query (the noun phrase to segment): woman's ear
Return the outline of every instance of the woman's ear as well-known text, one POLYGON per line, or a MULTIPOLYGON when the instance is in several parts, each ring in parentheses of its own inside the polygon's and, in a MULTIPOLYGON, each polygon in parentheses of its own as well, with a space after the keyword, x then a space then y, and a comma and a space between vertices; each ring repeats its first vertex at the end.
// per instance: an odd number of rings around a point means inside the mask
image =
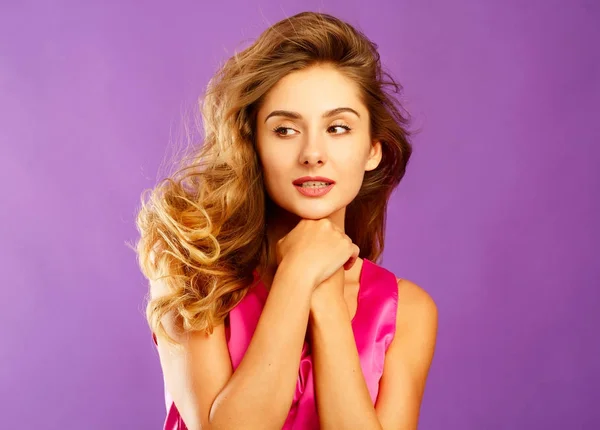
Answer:
POLYGON ((369 171, 373 170, 377 168, 382 158, 382 147, 381 143, 378 139, 377 141, 373 141, 365 167, 365 171, 369 171))

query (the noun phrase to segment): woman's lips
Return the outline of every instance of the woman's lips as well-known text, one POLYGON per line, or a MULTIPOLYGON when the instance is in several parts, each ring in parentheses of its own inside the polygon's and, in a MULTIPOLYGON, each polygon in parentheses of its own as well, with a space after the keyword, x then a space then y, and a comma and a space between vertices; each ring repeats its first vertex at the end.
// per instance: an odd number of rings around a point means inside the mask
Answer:
POLYGON ((301 185, 306 182, 324 182, 329 184, 333 184, 336 182, 331 179, 325 177, 317 176, 304 176, 293 181, 294 186, 295 185, 301 185))
POLYGON ((335 183, 330 183, 329 185, 322 187, 303 187, 300 185, 295 185, 295 188, 303 195, 309 197, 318 197, 322 196, 326 194, 334 187, 335 183))

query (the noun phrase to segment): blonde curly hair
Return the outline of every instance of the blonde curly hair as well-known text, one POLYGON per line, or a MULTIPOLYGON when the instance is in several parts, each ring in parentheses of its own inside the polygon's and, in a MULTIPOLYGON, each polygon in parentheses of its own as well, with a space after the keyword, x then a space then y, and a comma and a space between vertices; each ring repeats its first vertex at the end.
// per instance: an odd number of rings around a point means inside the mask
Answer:
POLYGON ((345 223, 346 233, 360 248, 360 257, 377 262, 383 250, 387 204, 389 197, 404 175, 412 149, 408 139, 408 115, 388 89, 398 94, 403 89, 381 66, 377 46, 354 27, 328 14, 304 12, 278 22, 264 31, 252 45, 228 59, 209 82, 204 97, 200 102, 204 133, 203 144, 176 162, 174 172, 151 189, 144 190, 136 220, 140 237, 135 246, 140 267, 146 279, 165 282, 169 294, 147 299, 146 316, 151 330, 171 340, 160 321, 168 313, 174 314, 180 329, 211 332, 216 325, 223 323, 230 310, 241 300, 252 285, 254 268, 265 268, 269 258, 265 215, 271 202, 265 191, 261 164, 256 149, 255 130, 256 114, 269 90, 286 74, 318 64, 330 64, 357 83, 361 91, 361 99, 370 113, 371 139, 382 141, 382 160, 376 169, 366 172, 358 196, 347 206, 345 223))

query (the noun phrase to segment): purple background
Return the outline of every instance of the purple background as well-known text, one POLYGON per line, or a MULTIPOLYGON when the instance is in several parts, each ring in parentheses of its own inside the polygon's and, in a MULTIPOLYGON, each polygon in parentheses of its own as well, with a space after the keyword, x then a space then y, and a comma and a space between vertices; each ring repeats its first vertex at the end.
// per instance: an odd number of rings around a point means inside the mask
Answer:
POLYGON ((142 189, 154 186, 162 161, 180 136, 182 112, 190 109, 220 61, 248 43, 268 25, 302 10, 323 10, 350 21, 379 44, 383 62, 405 87, 404 101, 421 133, 414 139, 414 153, 406 177, 391 202, 383 266, 423 286, 435 299, 441 312, 438 345, 423 403, 420 429, 600 429, 600 351, 597 330, 600 319, 599 199, 600 115, 600 7, 596 1, 314 1, 194 2, 124 1, 3 1, 0 5, 0 178, 3 184, 0 227, 2 287, 0 321, 0 427, 7 429, 159 429, 164 418, 163 387, 159 363, 142 313, 146 284, 127 245, 138 237, 133 222, 142 189))

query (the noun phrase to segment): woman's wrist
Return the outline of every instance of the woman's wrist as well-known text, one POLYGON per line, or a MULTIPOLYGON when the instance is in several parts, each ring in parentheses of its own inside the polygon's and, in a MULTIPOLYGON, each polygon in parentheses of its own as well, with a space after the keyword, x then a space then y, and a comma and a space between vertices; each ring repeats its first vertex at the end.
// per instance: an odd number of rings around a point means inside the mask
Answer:
POLYGON ((310 314, 312 322, 317 322, 332 318, 337 319, 339 318, 350 319, 347 305, 343 296, 336 293, 320 291, 318 289, 313 292, 311 297, 310 310, 310 314))
POLYGON ((316 285, 316 281, 315 277, 311 275, 311 273, 293 262, 284 258, 279 265, 276 272, 275 277, 282 279, 284 279, 286 284, 291 283, 295 285, 295 288, 300 288, 305 289, 308 293, 312 293, 316 285))

